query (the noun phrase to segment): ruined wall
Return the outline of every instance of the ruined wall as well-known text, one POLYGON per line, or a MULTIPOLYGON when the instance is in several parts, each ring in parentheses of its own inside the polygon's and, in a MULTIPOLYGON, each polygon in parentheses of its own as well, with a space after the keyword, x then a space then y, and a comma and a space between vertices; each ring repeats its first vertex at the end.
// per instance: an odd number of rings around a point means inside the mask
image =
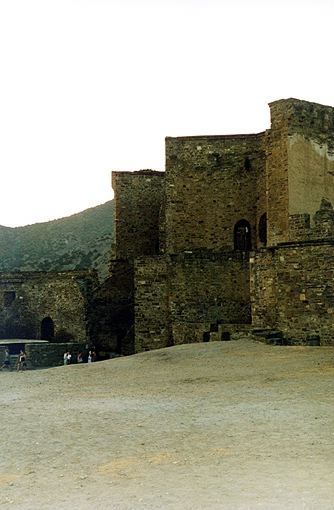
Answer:
POLYGON ((90 300, 94 289, 98 281, 96 273, 92 271, 71 271, 69 272, 46 272, 1 273, 0 278, 0 338, 15 338, 44 339, 52 341, 71 340, 85 340, 87 336, 87 329, 90 300))
POLYGON ((118 259, 133 259, 134 257, 146 255, 154 255, 159 253, 159 223, 160 211, 164 189, 164 173, 150 170, 143 170, 136 172, 112 172, 112 185, 115 193, 114 204, 114 225, 115 257, 118 259))
POLYGON ((265 188, 264 134, 251 135, 166 138, 166 252, 170 254, 191 250, 199 250, 204 249, 217 251, 234 249, 234 226, 240 220, 245 219, 251 224, 252 238, 255 247, 257 243, 256 235, 258 216, 264 212, 264 201, 260 199, 257 190, 265 188), (262 186, 257 182, 263 180, 262 186))
POLYGON ((323 344, 334 344, 334 264, 333 260, 334 240, 309 243, 292 243, 277 247, 271 254, 256 254, 254 266, 258 285, 260 284, 257 303, 254 309, 254 326, 271 327, 281 330, 290 341, 295 344, 304 344, 308 335, 318 334, 323 344), (271 309, 276 309, 276 321, 271 323, 275 316, 271 314, 271 309))
POLYGON ((267 133, 268 223, 268 242, 272 245, 289 240, 289 215, 304 214, 309 214, 312 227, 313 217, 323 197, 334 204, 334 108, 294 99, 285 99, 270 104, 271 114, 271 128, 267 133))

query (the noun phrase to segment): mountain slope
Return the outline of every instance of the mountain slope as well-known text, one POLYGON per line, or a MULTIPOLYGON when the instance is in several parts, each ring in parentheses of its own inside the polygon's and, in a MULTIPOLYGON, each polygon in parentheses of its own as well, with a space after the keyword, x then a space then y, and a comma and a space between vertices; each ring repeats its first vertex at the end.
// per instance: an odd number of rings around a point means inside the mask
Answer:
POLYGON ((15 271, 41 271, 56 270, 56 271, 91 268, 97 270, 102 281, 107 276, 113 233, 113 200, 71 216, 48 222, 13 228, 0 226, 0 272, 15 271))

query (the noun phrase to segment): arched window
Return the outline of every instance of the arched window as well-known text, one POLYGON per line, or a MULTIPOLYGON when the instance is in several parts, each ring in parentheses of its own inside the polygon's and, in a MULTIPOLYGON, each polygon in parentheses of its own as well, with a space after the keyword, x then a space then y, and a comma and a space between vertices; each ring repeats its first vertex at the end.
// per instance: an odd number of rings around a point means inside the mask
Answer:
POLYGON ((51 341, 54 337, 54 324, 51 318, 50 317, 46 317, 42 320, 41 325, 41 339, 51 341))
POLYGON ((259 236, 259 240, 265 247, 267 243, 267 216, 265 212, 260 218, 259 223, 259 230, 258 228, 259 236))
POLYGON ((243 219, 237 222, 234 228, 234 249, 240 251, 250 251, 252 246, 251 239, 251 228, 249 222, 243 219))

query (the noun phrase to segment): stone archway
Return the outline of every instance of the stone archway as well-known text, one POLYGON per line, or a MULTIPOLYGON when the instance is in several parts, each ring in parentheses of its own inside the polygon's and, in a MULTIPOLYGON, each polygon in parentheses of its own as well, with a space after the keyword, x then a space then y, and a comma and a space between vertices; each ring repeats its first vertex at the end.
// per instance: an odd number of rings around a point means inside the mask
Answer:
POLYGON ((44 340, 49 340, 47 341, 53 340, 54 336, 54 325, 53 321, 50 317, 46 317, 42 320, 41 325, 41 339, 44 340))
POLYGON ((251 232, 251 226, 247 220, 242 219, 235 224, 234 231, 234 250, 243 251, 250 251, 252 247, 251 232))

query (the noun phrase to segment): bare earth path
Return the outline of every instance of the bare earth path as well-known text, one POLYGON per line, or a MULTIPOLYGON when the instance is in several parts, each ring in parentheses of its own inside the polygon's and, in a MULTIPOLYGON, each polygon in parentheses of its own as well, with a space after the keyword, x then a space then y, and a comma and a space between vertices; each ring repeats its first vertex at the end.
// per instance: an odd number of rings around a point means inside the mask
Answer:
POLYGON ((16 510, 86 509, 145 510, 153 509, 192 510, 334 510, 334 349, 329 347, 289 347, 269 346, 244 339, 236 341, 185 345, 89 365, 62 367, 46 370, 0 374, 1 395, 0 508, 16 510))

